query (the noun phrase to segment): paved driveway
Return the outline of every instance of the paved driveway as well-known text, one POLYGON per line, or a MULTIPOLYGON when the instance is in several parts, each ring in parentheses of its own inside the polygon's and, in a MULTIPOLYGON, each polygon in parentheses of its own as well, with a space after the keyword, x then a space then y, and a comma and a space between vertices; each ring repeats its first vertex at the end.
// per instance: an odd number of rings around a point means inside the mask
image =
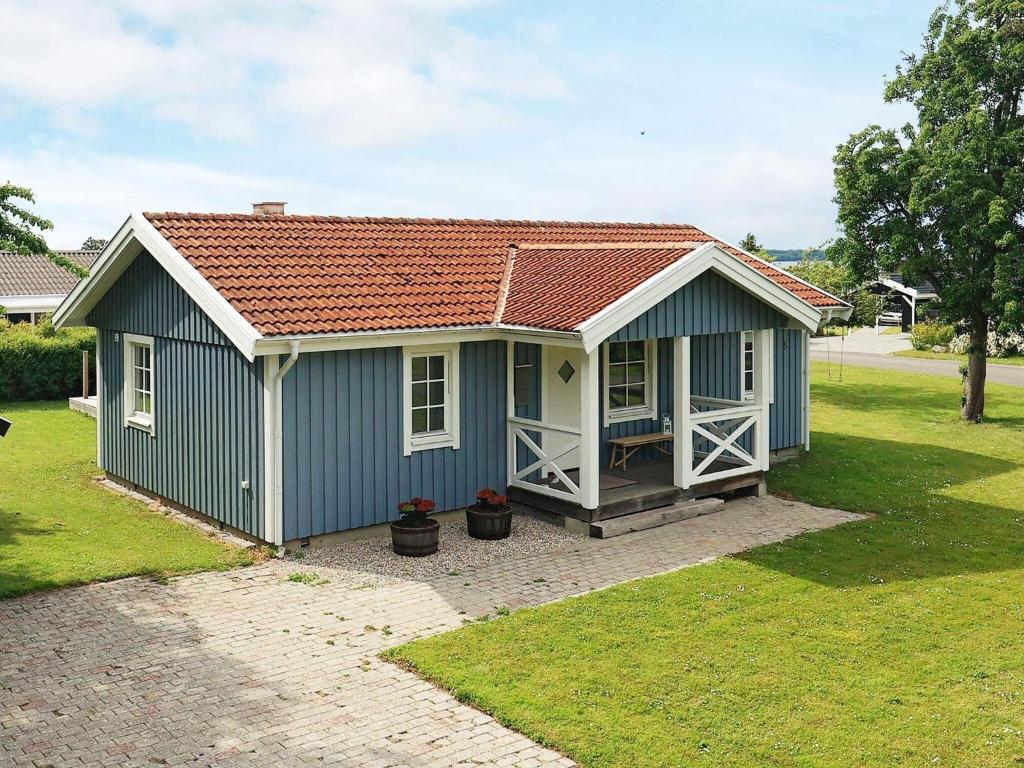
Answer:
POLYGON ((377 658, 380 650, 416 637, 455 629, 469 618, 493 612, 496 606, 520 607, 555 600, 631 579, 706 561, 730 553, 852 520, 859 516, 770 498, 737 500, 716 514, 610 540, 583 540, 557 552, 498 562, 457 575, 373 585, 341 574, 321 587, 288 581, 289 574, 305 570, 300 563, 276 562, 254 568, 181 578, 164 585, 140 578, 28 596, 0 604, 0 765, 67 766, 308 766, 570 766, 573 762, 535 744, 412 675, 377 658))
MULTIPOLYGON (((842 356, 843 364, 894 370, 898 370, 950 377, 960 378, 959 368, 960 364, 956 361, 906 357, 882 354, 851 352, 847 351, 842 356)), ((1000 365, 990 361, 987 366, 986 381, 1015 386, 1024 386, 1024 366, 1000 365)), ((811 354, 812 360, 824 362, 830 359, 824 351, 812 349, 811 354)), ((834 369, 839 366, 839 356, 833 348, 831 355, 831 363, 834 369)))

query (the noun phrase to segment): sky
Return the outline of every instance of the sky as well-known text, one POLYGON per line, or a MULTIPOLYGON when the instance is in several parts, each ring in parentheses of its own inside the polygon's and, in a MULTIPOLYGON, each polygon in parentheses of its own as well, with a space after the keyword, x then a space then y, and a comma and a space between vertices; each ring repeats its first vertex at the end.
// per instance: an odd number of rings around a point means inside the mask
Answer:
POLYGON ((75 0, 53 3, 0 0, 0 178, 35 190, 36 212, 54 221, 50 247, 75 248, 88 236, 109 237, 131 212, 154 210, 248 212, 257 200, 287 200, 287 212, 308 214, 675 222, 694 224, 732 242, 751 231, 770 248, 801 248, 819 244, 835 235, 831 158, 837 145, 870 123, 898 126, 914 117, 907 105, 885 105, 883 86, 906 50, 916 50, 936 0, 740 0, 656 2, 583 2, 451 0, 268 1, 264 0, 75 0))

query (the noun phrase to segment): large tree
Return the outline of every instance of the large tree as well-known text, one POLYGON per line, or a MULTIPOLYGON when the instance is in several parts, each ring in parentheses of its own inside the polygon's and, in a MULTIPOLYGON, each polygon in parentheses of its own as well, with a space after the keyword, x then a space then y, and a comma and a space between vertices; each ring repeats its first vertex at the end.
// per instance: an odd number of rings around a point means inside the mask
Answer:
POLYGON ((898 271, 911 280, 929 280, 936 286, 944 316, 966 328, 971 340, 962 401, 962 418, 975 422, 983 418, 987 337, 991 326, 1024 321, 1024 34, 1024 0, 965 0, 957 5, 943 5, 931 16, 921 51, 907 55, 884 92, 886 102, 906 102, 916 107, 917 123, 894 132, 872 124, 838 148, 834 161, 838 222, 842 231, 831 252, 861 278, 873 278, 882 270, 898 271))
POLYGON ((34 195, 30 189, 7 183, 0 184, 0 250, 11 251, 26 255, 34 254, 44 256, 55 263, 80 277, 84 277, 88 272, 67 258, 50 250, 45 240, 43 233, 53 228, 52 222, 30 211, 23 203, 35 203, 34 195))

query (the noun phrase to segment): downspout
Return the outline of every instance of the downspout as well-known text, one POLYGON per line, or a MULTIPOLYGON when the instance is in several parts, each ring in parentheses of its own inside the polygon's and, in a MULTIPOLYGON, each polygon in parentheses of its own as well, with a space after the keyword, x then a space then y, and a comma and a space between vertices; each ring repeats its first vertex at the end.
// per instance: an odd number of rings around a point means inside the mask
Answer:
POLYGON ((274 441, 273 445, 274 457, 274 498, 273 502, 274 528, 274 536, 273 545, 280 546, 283 542, 283 426, 282 383, 284 378, 297 361, 300 350, 300 341, 292 341, 290 347, 290 353, 284 364, 277 371, 273 381, 272 401, 274 410, 274 441))

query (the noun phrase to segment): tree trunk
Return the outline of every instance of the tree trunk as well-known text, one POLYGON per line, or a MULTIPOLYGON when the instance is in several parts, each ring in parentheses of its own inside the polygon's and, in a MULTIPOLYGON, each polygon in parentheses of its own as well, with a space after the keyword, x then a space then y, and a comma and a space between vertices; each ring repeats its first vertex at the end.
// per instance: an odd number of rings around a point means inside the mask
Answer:
POLYGON ((961 415, 964 420, 972 422, 981 422, 984 413, 987 354, 988 318, 983 315, 974 317, 969 331, 970 345, 964 383, 964 390, 961 415))

